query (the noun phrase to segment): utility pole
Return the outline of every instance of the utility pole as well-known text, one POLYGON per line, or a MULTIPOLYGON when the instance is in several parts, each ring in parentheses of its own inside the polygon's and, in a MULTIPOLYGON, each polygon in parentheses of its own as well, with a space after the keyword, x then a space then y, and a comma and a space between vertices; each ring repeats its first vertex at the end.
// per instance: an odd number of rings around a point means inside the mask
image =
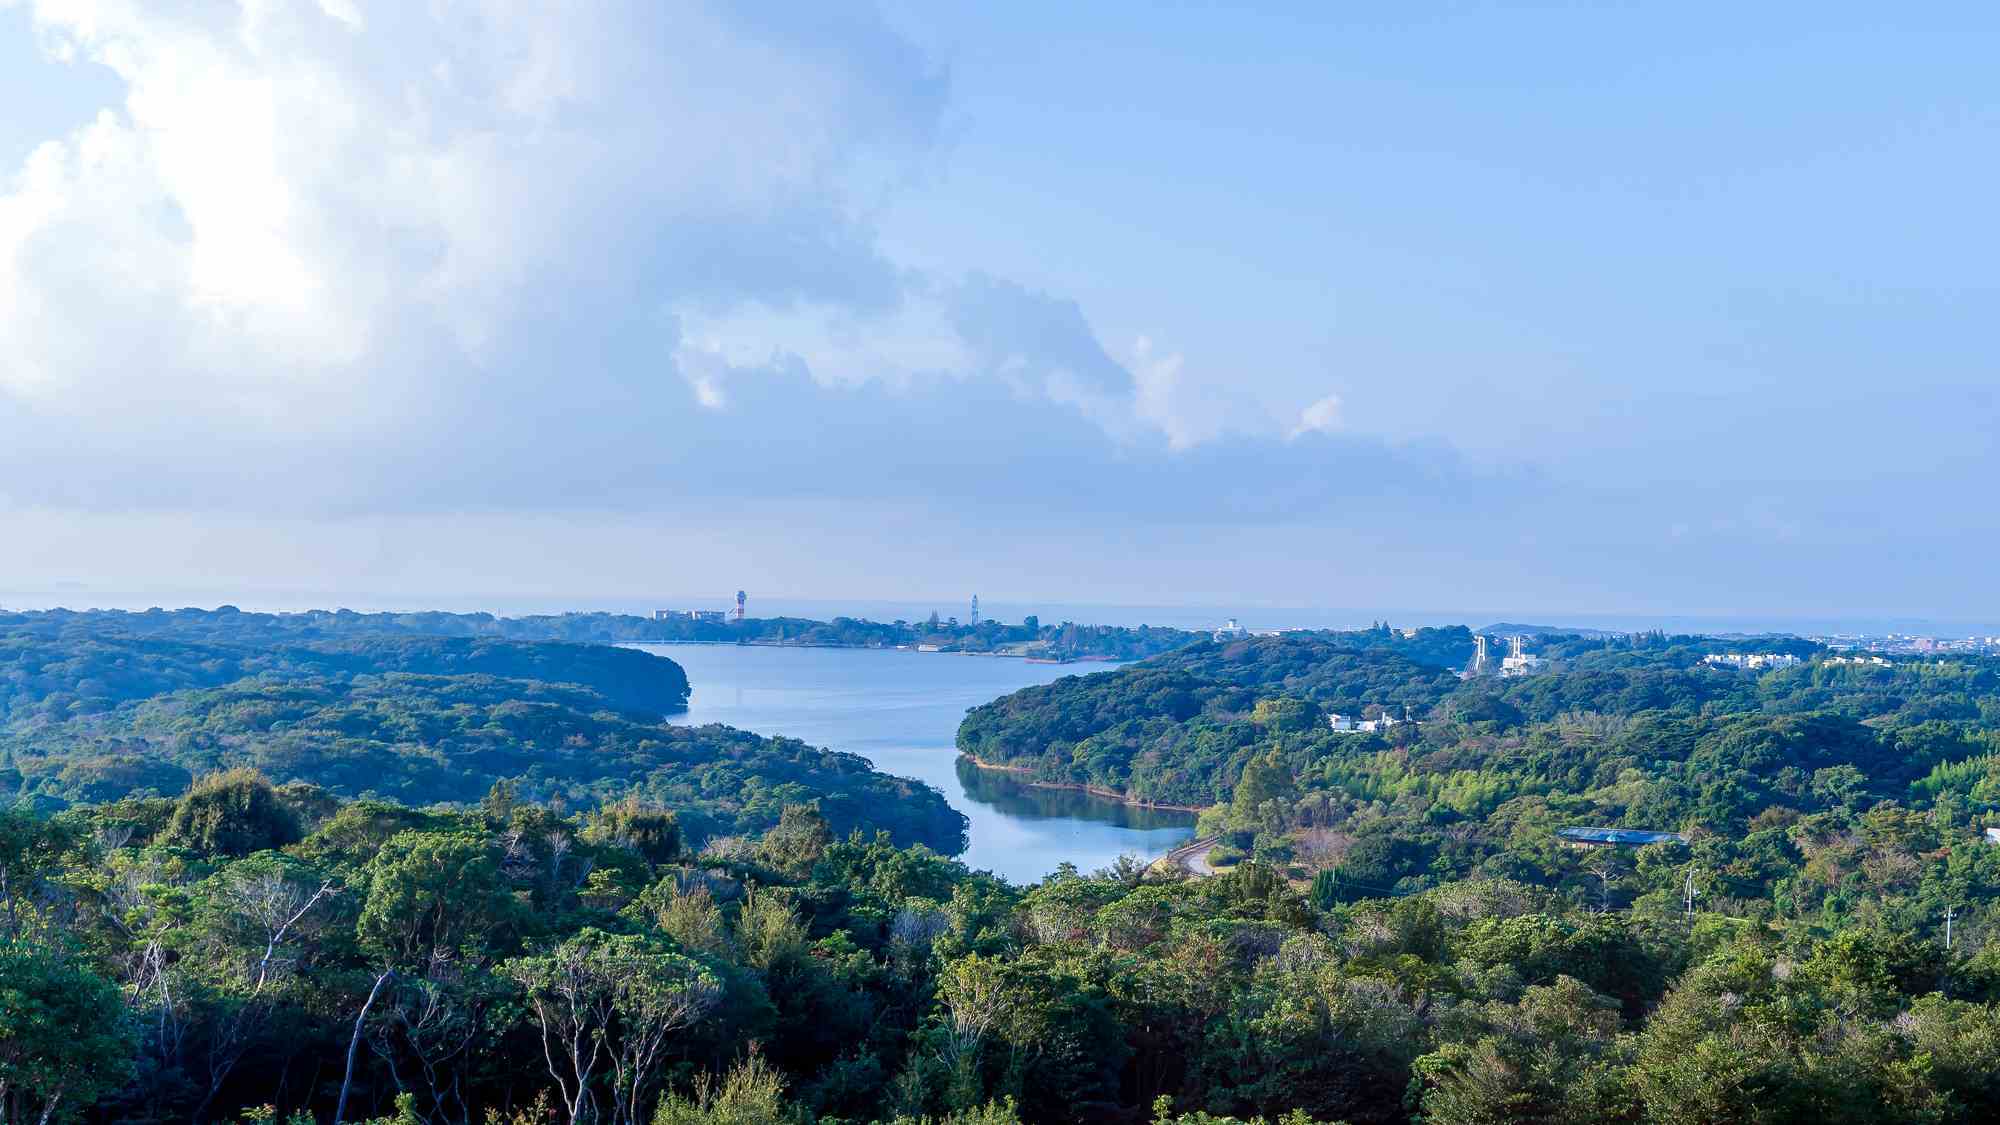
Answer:
POLYGON ((1948 952, 1952 948, 1953 938, 1953 923, 1955 919, 1955 905, 1948 905, 1945 914, 1946 929, 1945 934, 1945 948, 1948 952))
POLYGON ((1694 886, 1694 878, 1698 870, 1691 867, 1685 872, 1684 883, 1684 908, 1686 921, 1691 925, 1694 909, 1694 902, 1699 893, 1694 886))

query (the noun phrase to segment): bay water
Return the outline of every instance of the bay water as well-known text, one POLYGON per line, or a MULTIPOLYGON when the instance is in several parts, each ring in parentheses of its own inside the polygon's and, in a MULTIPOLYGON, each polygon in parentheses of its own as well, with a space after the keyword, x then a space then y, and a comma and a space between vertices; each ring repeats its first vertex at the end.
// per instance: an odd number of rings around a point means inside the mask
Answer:
POLYGON ((1034 787, 1007 773, 979 769, 959 760, 954 743, 957 728, 967 709, 1027 686, 1106 669, 1104 664, 1053 665, 1008 658, 892 650, 682 644, 632 646, 673 659, 684 667, 693 688, 689 711, 671 720, 683 724, 720 723, 768 736, 788 736, 814 745, 859 754, 886 772, 931 783, 970 821, 969 848, 960 858, 975 869, 988 870, 1019 884, 1040 880, 1066 861, 1088 873, 1128 854, 1152 859, 1193 837, 1192 814, 1139 808, 1078 792, 1034 787))

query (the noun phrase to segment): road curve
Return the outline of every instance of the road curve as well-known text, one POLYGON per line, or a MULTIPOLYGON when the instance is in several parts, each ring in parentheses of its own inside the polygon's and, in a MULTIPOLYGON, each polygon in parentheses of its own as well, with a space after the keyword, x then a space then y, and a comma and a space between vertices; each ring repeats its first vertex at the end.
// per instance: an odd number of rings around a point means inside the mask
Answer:
POLYGON ((1189 842, 1170 851, 1157 862, 1163 865, 1176 867, 1191 876, 1210 876, 1216 874, 1207 857, 1219 841, 1220 836, 1212 836, 1189 842))

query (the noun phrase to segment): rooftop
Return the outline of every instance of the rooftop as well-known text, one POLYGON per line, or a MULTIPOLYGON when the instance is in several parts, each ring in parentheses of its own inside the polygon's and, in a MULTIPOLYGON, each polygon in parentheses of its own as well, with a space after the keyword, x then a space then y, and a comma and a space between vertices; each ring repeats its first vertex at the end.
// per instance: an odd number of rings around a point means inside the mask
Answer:
POLYGON ((1563 838, 1580 842, 1633 845, 1642 845, 1665 842, 1686 843, 1686 837, 1679 833, 1658 831, 1595 827, 1567 827, 1558 830, 1557 834, 1563 838))

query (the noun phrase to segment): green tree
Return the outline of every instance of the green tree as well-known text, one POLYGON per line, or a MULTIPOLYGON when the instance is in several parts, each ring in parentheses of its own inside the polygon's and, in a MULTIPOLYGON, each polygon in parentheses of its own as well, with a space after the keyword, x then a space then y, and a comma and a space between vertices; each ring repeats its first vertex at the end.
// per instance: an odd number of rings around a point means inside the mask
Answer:
POLYGON ((756 1052, 732 1068, 718 1086, 706 1073, 698 1077, 690 1096, 671 1092, 661 1100, 650 1125, 789 1125, 808 1121, 808 1114, 784 1102, 784 1077, 756 1052))
POLYGON ((81 843, 73 827, 55 824, 23 808, 0 810, 0 925, 5 936, 18 936, 40 926, 45 907, 56 894, 59 882, 74 849, 81 843))
POLYGON ((197 781, 176 805, 165 831, 165 842, 214 855, 238 856, 291 844, 302 838, 296 814, 262 775, 245 768, 210 775, 197 781))
POLYGON ((393 967, 422 969, 439 962, 478 961, 494 955, 520 922, 520 907, 502 883, 493 848, 482 839, 468 835, 405 830, 392 837, 370 861, 364 873, 366 893, 356 928, 363 948, 393 967))
POLYGON ((1319 707, 1309 700, 1287 696, 1260 699, 1251 712, 1251 722, 1270 731, 1282 733, 1297 733, 1316 729, 1323 718, 1319 707))
POLYGON ((755 851, 760 860, 777 870, 796 877, 801 877, 811 870, 834 840, 828 822, 816 804, 788 804, 782 811, 778 825, 766 833, 755 851))
POLYGON ((635 935, 614 935, 586 928, 546 954, 510 961, 506 971, 525 991, 541 1035, 548 1071, 557 1084, 572 1124, 596 1119, 600 1083, 609 1087, 611 1125, 636 1125, 642 1118, 644 1103, 673 1035, 705 1016, 721 996, 718 979, 698 962, 635 935))
POLYGON ((9 940, 0 943, 0 1120, 6 1123, 47 1122, 88 1108, 100 1095, 119 1088, 130 1070, 136 1045, 125 1021, 125 1009, 116 987, 53 949, 9 940))
POLYGON ((670 810, 642 803, 635 794, 621 801, 602 807, 594 813, 584 838, 592 843, 608 843, 629 849, 654 865, 670 863, 679 855, 683 842, 679 820, 670 810))

